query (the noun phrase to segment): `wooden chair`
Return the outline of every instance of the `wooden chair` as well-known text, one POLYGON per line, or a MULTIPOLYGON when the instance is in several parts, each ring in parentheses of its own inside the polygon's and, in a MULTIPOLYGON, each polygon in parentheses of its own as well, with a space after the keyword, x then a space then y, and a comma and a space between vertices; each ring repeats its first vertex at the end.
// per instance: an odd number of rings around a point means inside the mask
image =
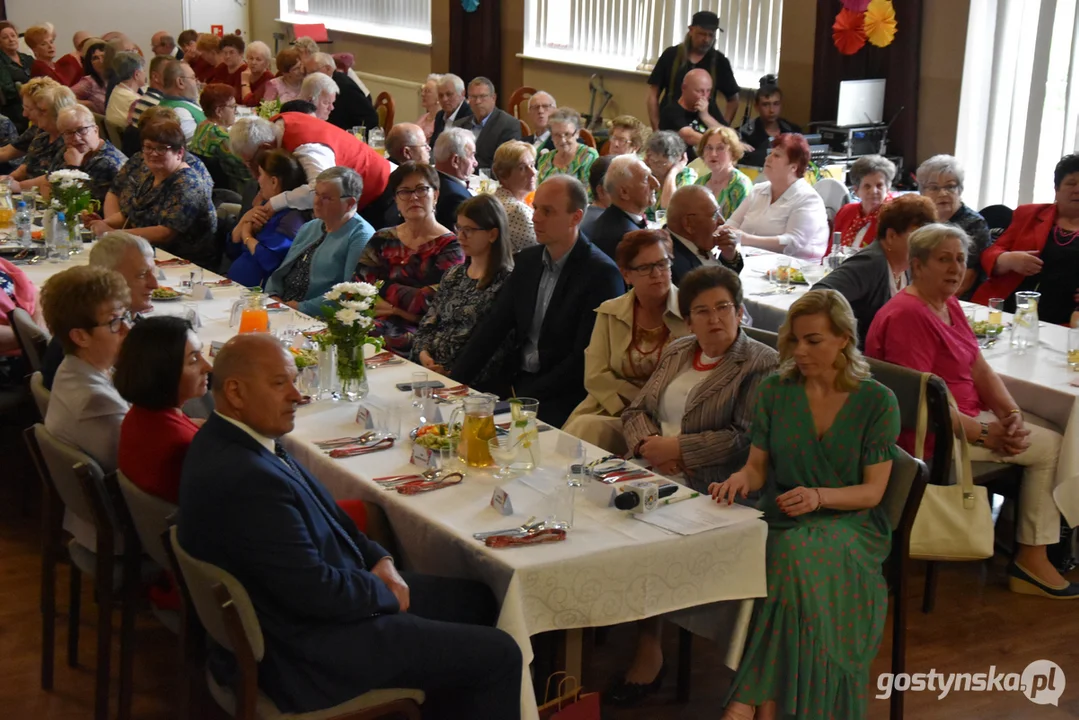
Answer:
MULTIPOLYGON (((232 716, 244 720, 266 720, 284 717, 270 699, 258 690, 258 664, 265 652, 264 640, 255 610, 247 592, 235 577, 218 567, 194 558, 184 551, 178 540, 177 530, 174 525, 168 532, 169 546, 177 580, 180 584, 185 605, 185 623, 196 616, 205 632, 217 643, 235 655, 239 672, 235 689, 219 685, 207 668, 205 675, 210 693, 218 704, 232 716)), ((401 717, 420 720, 420 706, 426 697, 422 691, 413 689, 380 689, 368 692, 335 707, 311 713, 288 714, 289 720, 374 720, 378 718, 401 717)))
POLYGON ((113 606, 119 600, 126 615, 121 635, 120 699, 119 718, 129 720, 132 692, 133 657, 130 651, 135 607, 142 569, 137 552, 130 551, 121 559, 114 553, 123 540, 118 532, 115 506, 105 486, 105 475, 98 464, 86 454, 58 440, 39 423, 25 431, 24 437, 43 484, 43 526, 45 530, 42 559, 42 608, 43 618, 41 682, 43 689, 50 690, 53 684, 55 629, 55 570, 64 553, 61 537, 61 526, 65 509, 96 529, 96 552, 74 540, 67 543, 66 554, 71 566, 68 649, 68 666, 77 667, 82 573, 93 576, 98 607, 96 673, 94 707, 94 720, 108 720, 113 606))
POLYGON ((395 104, 391 94, 384 91, 378 94, 375 103, 375 109, 379 116, 380 125, 384 132, 388 133, 393 126, 395 115, 395 104))
POLYGON ((14 308, 8 315, 9 325, 12 329, 28 367, 31 372, 38 371, 42 369, 47 347, 52 337, 47 330, 38 326, 31 315, 21 308, 14 308))
POLYGON ((592 133, 588 129, 581 128, 579 131, 579 142, 594 149, 596 148, 596 142, 592 133))
POLYGON ((610 154, 610 141, 608 140, 603 143, 598 150, 600 156, 605 156, 610 154))
POLYGON ((510 96, 505 109, 508 112, 518 119, 522 119, 527 117, 528 102, 532 96, 537 92, 537 89, 529 86, 523 86, 516 89, 510 96))
POLYGON ((518 121, 520 124, 521 138, 526 138, 532 136, 532 131, 529 125, 525 120, 522 119, 518 121))

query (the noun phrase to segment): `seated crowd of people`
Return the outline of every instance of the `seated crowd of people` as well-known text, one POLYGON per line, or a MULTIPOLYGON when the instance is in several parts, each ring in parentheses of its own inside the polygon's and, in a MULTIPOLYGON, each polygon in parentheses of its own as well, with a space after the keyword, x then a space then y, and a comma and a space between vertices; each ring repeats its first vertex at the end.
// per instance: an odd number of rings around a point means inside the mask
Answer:
MULTIPOLYGON (((769 82, 756 95, 757 117, 734 131, 738 86, 711 58, 715 15, 701 12, 681 49, 700 61, 674 78, 685 57, 664 55, 650 81, 649 122, 622 115, 611 122, 605 155, 581 141, 582 116, 544 89, 529 99, 527 137, 485 77, 431 76, 422 88, 423 117, 388 129, 384 157, 348 131, 378 123, 367 88, 313 43, 300 40, 271 58, 267 45, 231 36, 155 33, 150 62, 126 36, 75 34, 76 51, 57 60, 51 25, 25 31, 34 58, 19 53, 15 26, 0 22, 0 88, 15 135, 0 150, 12 188, 49 190, 47 173, 66 167, 86 171, 101 211, 84 219, 97 239, 87 265, 56 272, 39 292, 18 267, 0 258, 0 310, 23 307, 53 332, 43 377, 53 394, 44 421, 49 432, 179 508, 179 541, 190 554, 231 572, 249 591, 267 639, 258 685, 285 713, 321 710, 374 688, 423 688, 435 717, 518 718, 522 652, 495 624, 495 596, 480 583, 407 573, 277 440, 293 430, 298 394, 294 360, 270 334, 238 335, 209 363, 198 335, 184 319, 151 315, 155 246, 265 293, 316 318, 331 286, 349 280, 380 284, 374 331, 393 352, 480 391, 538 398, 541 420, 617 455, 634 458, 725 504, 754 495, 768 525, 767 598, 760 602, 727 700, 726 719, 785 716, 866 717, 870 665, 880 645, 888 602, 881 567, 890 550, 890 527, 880 505, 899 446, 913 453, 892 392, 871 377, 867 356, 940 375, 955 398, 952 421, 975 459, 1023 466, 1017 554, 1007 569, 1012 590, 1060 599, 1078 598, 1079 590, 1050 561, 1046 550, 1079 516, 1055 472, 1061 437, 1024 413, 985 360, 958 301, 1000 299, 1012 311, 1017 291, 1039 289, 1042 320, 1069 325, 1079 301, 1079 154, 1063 157, 1055 171, 1056 202, 1018 208, 1010 227, 995 241, 984 219, 962 203, 963 169, 953 156, 934 156, 917 169, 918 192, 892 197, 896 167, 882 156, 861 157, 849 171, 856 200, 829 222, 823 201, 806 177, 811 149, 796 127, 780 117, 781 91, 769 82), (771 251, 816 264, 832 252, 833 229, 850 258, 792 304, 773 348, 747 335, 741 247, 771 251), (235 224, 220 228, 214 194, 225 189, 242 198, 235 224), (281 100, 280 115, 236 118, 236 107, 281 100), (496 192, 472 195, 467 181, 482 167, 500 184, 496 192), (211 392, 210 419, 189 419, 183 406, 211 392), (737 166, 752 153, 764 167, 756 184, 737 166), (808 559, 827 559, 832 571, 820 578, 808 559), (115 139, 101 137, 96 114, 115 139)), ((636 653, 604 695, 612 704, 633 705, 658 689, 665 673, 658 618, 639 622, 636 653)), ((15 336, 0 319, 0 382, 21 382, 15 336)), ((231 673, 230 656, 220 648, 214 672, 231 673)), ((77 542, 93 546, 92 530, 72 527, 77 542)))

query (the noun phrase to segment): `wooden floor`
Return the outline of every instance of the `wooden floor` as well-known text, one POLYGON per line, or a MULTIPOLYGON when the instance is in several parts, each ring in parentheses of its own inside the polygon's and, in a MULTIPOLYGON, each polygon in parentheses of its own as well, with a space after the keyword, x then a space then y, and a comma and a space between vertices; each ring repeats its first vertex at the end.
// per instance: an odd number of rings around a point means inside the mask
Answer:
MULTIPOLYGON (((1061 719, 1079 717, 1079 603, 1057 602, 1009 594, 1004 584, 1002 562, 987 570, 983 564, 951 565, 942 571, 936 610, 929 616, 912 607, 907 664, 909 672, 986 672, 992 664, 1001 672, 1021 672, 1028 663, 1042 658, 1056 662, 1070 679, 1058 707, 1033 705, 1019 692, 954 693, 939 701, 933 693, 907 693, 906 717, 920 720, 974 718, 985 720, 1061 719)), ((15 720, 81 720, 92 716, 95 605, 90 601, 90 584, 84 588, 80 667, 71 669, 65 663, 66 623, 58 621, 55 689, 51 693, 40 690, 39 533, 36 497, 32 499, 29 515, 23 516, 18 489, 19 463, 11 463, 13 449, 5 441, 0 460, 0 566, 0 717, 15 720)), ((718 653, 704 641, 695 642, 692 701, 682 706, 674 703, 676 636, 672 629, 665 636, 670 668, 663 692, 633 710, 605 710, 604 717, 613 720, 717 719, 731 674, 720 663, 718 653)), ((177 653, 174 637, 148 616, 139 620, 136 655, 134 717, 143 720, 170 720, 175 717, 177 653)), ((631 654, 634 634, 630 627, 612 628, 604 644, 595 649, 584 682, 595 689, 604 686, 631 654)), ((890 625, 871 676, 875 688, 877 674, 889 671, 890 625)), ((888 718, 887 701, 870 700, 870 718, 888 718)), ((62 581, 57 594, 62 612, 66 610, 66 573, 61 573, 62 581)), ((913 593, 921 597, 921 567, 917 567, 913 593)), ((221 715, 212 709, 206 716, 213 720, 221 715)), ((111 717, 115 717, 115 676, 111 717)), ((119 657, 114 653, 114 677, 119 657)))

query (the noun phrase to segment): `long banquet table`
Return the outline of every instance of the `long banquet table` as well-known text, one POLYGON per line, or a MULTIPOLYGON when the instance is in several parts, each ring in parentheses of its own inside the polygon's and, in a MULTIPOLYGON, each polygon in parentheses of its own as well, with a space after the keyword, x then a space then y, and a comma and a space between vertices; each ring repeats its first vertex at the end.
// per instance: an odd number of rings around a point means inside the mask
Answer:
MULTIPOLYGON (((404 567, 419 572, 476 579, 487 583, 502 602, 498 626, 517 640, 526 661, 521 693, 523 718, 537 718, 536 702, 527 668, 532 656, 530 637, 542 632, 604 626, 705 606, 698 614, 731 618, 722 629, 692 616, 678 621, 688 627, 708 627, 730 643, 726 661, 733 667, 739 662, 753 599, 766 595, 765 564, 766 525, 756 517, 725 527, 683 537, 642 522, 615 508, 601 507, 578 495, 573 526, 564 542, 510 549, 491 549, 471 538, 474 532, 516 526, 530 516, 550 515, 552 488, 562 483, 576 442, 556 429, 539 435, 543 461, 535 472, 500 485, 508 491, 514 513, 503 517, 488 504, 498 482, 486 471, 469 471, 463 484, 423 495, 407 496, 382 490, 371 478, 410 472, 411 442, 404 438, 388 451, 336 461, 317 449, 312 441, 356 434, 357 403, 321 401, 299 408, 295 430, 282 441, 338 498, 359 498, 382 506, 393 527, 404 567)), ((403 363, 369 371, 370 395, 361 404, 399 417, 404 436, 415 423, 419 411, 412 408, 410 396, 395 389, 395 382, 410 381, 415 365, 403 363)), ((204 343, 226 340, 235 333, 227 321, 240 287, 212 287, 213 298, 196 302, 157 302, 155 312, 176 314, 186 305, 196 306, 202 323, 199 333, 204 343)), ((65 262, 22 266, 39 288, 56 271, 85 262, 89 249, 65 262)), ((297 312, 271 314, 272 329, 310 327, 315 321, 297 312)), ((191 268, 165 267, 163 285, 178 287, 191 268)), ((720 513, 733 512, 700 498, 680 504, 684 509, 699 502, 720 513)), ((605 454, 599 448, 585 446, 590 461, 605 454)), ((159 249, 158 259, 172 257, 159 249)), ((206 281, 218 279, 207 271, 206 281)))

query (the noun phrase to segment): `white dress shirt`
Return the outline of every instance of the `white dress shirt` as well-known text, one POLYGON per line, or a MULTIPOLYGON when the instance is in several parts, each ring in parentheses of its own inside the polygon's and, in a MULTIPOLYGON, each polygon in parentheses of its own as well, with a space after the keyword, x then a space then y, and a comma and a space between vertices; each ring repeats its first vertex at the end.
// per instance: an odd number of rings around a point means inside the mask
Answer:
MULTIPOLYGON (((308 183, 277 195, 270 199, 270 206, 275 212, 288 208, 303 210, 313 209, 314 182, 317 176, 323 171, 336 165, 335 153, 329 146, 318 143, 305 143, 296 148, 291 152, 305 172, 308 183)), ((277 145, 280 146, 284 131, 284 122, 280 119, 274 124, 277 137, 277 145)))
POLYGON ((776 237, 784 248, 784 253, 797 258, 819 261, 827 250, 829 231, 827 212, 822 198, 805 179, 798 179, 778 198, 773 201, 770 182, 756 184, 728 221, 727 225, 749 234, 764 237, 776 237))
MULTIPOLYGON (((703 371, 698 370, 691 364, 675 377, 661 392, 659 398, 657 417, 663 437, 676 437, 682 433, 682 422, 689 397, 695 388, 711 374, 711 369, 703 371)), ((701 362, 707 364, 716 363, 718 359, 711 358, 701 353, 701 362)))

